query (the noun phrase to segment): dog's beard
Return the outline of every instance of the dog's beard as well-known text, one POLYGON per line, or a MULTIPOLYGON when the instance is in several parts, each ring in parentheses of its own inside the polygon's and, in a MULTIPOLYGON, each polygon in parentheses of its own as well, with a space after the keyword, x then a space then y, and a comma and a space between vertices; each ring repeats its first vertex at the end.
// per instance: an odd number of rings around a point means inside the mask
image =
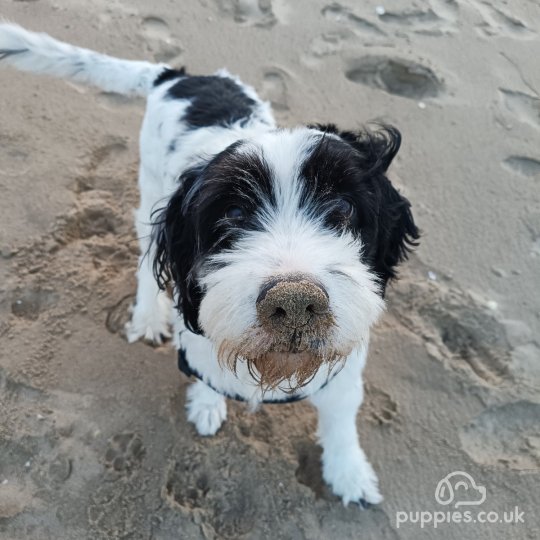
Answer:
POLYGON ((235 342, 229 341, 222 342, 218 349, 218 359, 220 363, 235 373, 239 362, 245 363, 250 374, 260 387, 263 393, 273 390, 281 390, 287 393, 294 393, 309 383, 323 366, 327 367, 328 373, 339 363, 343 361, 350 352, 329 347, 326 338, 298 330, 286 336, 277 334, 269 333, 261 327, 256 327, 247 332, 242 339, 235 342))

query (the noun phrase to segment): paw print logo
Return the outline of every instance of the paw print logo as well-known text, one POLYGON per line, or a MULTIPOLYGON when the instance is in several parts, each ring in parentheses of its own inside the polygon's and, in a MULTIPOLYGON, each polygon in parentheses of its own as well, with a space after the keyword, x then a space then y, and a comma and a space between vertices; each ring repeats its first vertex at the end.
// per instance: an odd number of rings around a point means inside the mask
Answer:
POLYGON ((477 485, 475 481, 471 475, 462 471, 454 471, 439 481, 435 493, 435 498, 438 503, 442 505, 448 505, 454 502, 454 507, 480 505, 486 500, 486 487, 477 485))

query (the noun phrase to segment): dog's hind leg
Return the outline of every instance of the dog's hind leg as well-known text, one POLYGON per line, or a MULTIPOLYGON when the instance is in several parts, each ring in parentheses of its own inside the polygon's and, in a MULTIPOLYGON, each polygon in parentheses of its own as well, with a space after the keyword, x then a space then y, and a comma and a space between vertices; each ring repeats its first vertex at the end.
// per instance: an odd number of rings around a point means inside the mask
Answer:
POLYGON ((160 189, 161 182, 155 178, 141 165, 139 176, 140 196, 140 206, 135 213, 135 224, 140 246, 140 254, 137 275, 137 293, 131 321, 126 324, 126 336, 130 344, 142 338, 149 342, 158 344, 171 336, 170 328, 172 309, 172 301, 165 291, 160 290, 153 274, 154 247, 151 242, 151 215, 157 202, 161 200, 163 196, 160 189))
POLYGON ((319 417, 318 428, 318 436, 323 449, 322 462, 324 479, 332 488, 334 493, 342 498, 345 505, 351 502, 356 503, 363 507, 381 502, 383 497, 379 494, 377 477, 359 444, 356 422, 357 413, 363 398, 361 371, 359 364, 353 356, 360 354, 356 350, 346 361, 345 367, 329 383, 310 398, 317 409, 319 417))
POLYGON ((205 436, 214 435, 218 430, 226 419, 227 414, 225 397, 218 393, 208 386, 202 381, 198 381, 189 386, 187 393, 187 400, 186 407, 188 420, 194 424, 199 434, 205 436))

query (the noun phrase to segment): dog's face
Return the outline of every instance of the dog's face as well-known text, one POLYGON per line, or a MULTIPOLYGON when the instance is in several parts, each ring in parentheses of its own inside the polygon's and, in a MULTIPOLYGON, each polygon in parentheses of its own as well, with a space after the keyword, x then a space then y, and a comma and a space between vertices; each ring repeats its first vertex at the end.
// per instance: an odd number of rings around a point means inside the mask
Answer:
POLYGON ((264 134, 255 140, 237 142, 206 163, 183 174, 177 191, 156 219, 154 240, 156 244, 155 273, 162 287, 172 277, 178 297, 178 306, 189 329, 203 334, 213 342, 224 365, 234 370, 237 362, 246 362, 255 379, 266 389, 286 386, 293 390, 307 383, 323 364, 331 365, 344 358, 366 338, 369 329, 382 310, 386 282, 395 276, 395 266, 406 256, 407 248, 419 236, 407 202, 391 185, 385 174, 400 145, 399 131, 388 127, 374 133, 339 132, 333 125, 293 130, 281 130, 264 134))

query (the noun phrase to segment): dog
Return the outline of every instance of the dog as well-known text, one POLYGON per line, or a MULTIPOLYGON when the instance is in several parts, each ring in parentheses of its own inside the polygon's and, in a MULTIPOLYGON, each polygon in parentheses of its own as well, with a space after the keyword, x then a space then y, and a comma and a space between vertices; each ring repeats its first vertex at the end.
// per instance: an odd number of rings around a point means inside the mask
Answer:
POLYGON ((383 124, 371 130, 343 131, 331 124, 278 129, 269 104, 260 99, 254 89, 223 70, 206 77, 162 64, 122 60, 60 42, 47 35, 30 32, 15 24, 1 23, 0 28, 0 62, 22 70, 55 76, 125 95, 146 96, 147 106, 140 136, 140 205, 136 212, 136 229, 140 242, 138 286, 131 320, 125 328, 129 343, 142 339, 156 343, 173 336, 181 370, 197 379, 187 390, 187 416, 200 435, 214 435, 226 418, 226 398, 244 400, 253 408, 264 402, 282 403, 308 398, 318 411, 318 435, 322 448, 323 477, 344 503, 354 502, 364 507, 381 502, 377 477, 359 444, 355 417, 363 399, 362 373, 366 359, 370 329, 383 311, 385 288, 420 237, 408 201, 390 183, 386 173, 401 144, 399 130, 383 124))

